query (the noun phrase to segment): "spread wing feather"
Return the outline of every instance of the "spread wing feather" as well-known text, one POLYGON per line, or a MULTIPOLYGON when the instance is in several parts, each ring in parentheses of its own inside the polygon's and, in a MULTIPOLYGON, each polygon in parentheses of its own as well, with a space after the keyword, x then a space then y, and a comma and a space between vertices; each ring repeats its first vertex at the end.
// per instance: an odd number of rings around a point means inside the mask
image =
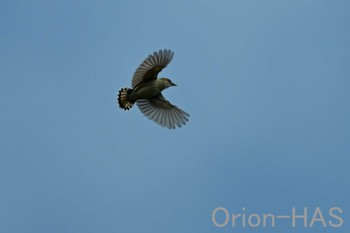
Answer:
POLYGON ((160 50, 157 52, 155 52, 147 57, 139 66, 136 70, 133 76, 132 81, 132 87, 134 88, 138 86, 141 82, 149 80, 156 79, 158 75, 158 73, 170 63, 174 55, 174 54, 171 50, 163 49, 165 50, 160 50))
POLYGON ((151 120, 162 126, 171 129, 175 129, 177 125, 177 127, 181 127, 186 124, 190 115, 184 111, 177 107, 173 105, 168 101, 164 98, 162 94, 160 94, 150 99, 141 99, 136 102, 141 112, 151 120))

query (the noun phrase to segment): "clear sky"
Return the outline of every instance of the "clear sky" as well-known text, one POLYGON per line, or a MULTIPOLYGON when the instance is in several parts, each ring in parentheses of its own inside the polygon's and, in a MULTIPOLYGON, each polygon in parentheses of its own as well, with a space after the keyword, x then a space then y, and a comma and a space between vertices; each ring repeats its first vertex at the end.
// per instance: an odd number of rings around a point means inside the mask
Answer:
POLYGON ((350 189, 350 56, 350 2, 345 0, 203 1, 0 1, 0 233, 19 233, 170 232, 350 232, 350 189), (191 115, 189 123, 180 129, 170 130, 160 127, 142 115, 136 106, 127 113, 118 108, 116 98, 119 88, 130 86, 132 75, 139 64, 152 52, 166 48, 175 51, 174 59, 160 75, 170 78, 177 86, 164 91, 164 96, 191 115), (277 219, 275 227, 259 225, 255 228, 248 224, 248 217, 254 225, 264 214, 291 215, 294 206, 298 216, 307 208, 307 228, 303 226, 303 219, 297 219, 293 229, 291 219, 277 219), (213 223, 212 214, 217 207, 224 207, 215 214, 217 223, 223 224, 226 219, 225 213, 246 215, 246 227, 241 217, 233 228, 231 218, 226 226, 220 228, 213 223), (309 227, 317 206, 322 213, 327 227, 319 220, 309 227), (339 218, 332 217, 329 211, 339 218))

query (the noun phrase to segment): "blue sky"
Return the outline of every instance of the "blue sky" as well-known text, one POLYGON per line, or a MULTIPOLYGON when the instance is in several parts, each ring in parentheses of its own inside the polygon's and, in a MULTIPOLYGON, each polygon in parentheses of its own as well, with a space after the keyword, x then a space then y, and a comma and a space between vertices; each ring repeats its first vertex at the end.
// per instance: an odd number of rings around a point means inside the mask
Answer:
MULTIPOLYGON (((257 1, 0 1, 0 8, 0 132, 0 232, 75 232, 296 232, 346 232, 350 231, 349 218, 350 93, 349 89, 350 57, 350 3, 344 0, 334 1, 257 1), (136 107, 127 113, 117 108, 116 95, 120 88, 130 86, 132 74, 145 57, 154 51, 166 48, 175 51, 174 59, 161 75, 172 79, 178 86, 164 91, 164 96, 173 103, 191 114, 189 123, 184 128, 169 130, 161 127, 144 117, 136 107), (319 221, 306 229, 300 219, 294 229, 288 220, 279 220, 274 227, 231 226, 231 222, 223 228, 215 226, 211 219, 213 210, 218 207, 225 207, 231 213, 262 214, 289 215, 294 207, 300 215, 304 207, 308 208, 308 225, 313 217, 314 210, 319 207, 327 223, 326 229, 319 221), (330 227, 328 221, 338 222, 327 213, 333 206, 342 209, 343 213, 336 212, 343 220, 341 227, 330 227)), ((221 211, 217 216, 219 222, 225 220, 221 211)))

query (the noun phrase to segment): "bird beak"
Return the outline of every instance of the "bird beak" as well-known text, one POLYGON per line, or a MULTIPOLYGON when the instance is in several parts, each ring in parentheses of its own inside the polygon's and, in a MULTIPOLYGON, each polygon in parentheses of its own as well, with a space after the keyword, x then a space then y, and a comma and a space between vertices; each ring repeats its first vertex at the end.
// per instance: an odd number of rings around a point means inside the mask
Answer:
POLYGON ((177 86, 177 85, 171 82, 172 87, 173 86, 177 86))

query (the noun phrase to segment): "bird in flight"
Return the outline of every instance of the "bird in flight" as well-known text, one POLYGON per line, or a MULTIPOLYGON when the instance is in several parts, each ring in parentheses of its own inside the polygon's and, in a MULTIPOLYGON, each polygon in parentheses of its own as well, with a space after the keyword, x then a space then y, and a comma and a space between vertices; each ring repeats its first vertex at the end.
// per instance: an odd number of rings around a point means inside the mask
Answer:
POLYGON ((167 100, 164 97, 161 92, 165 89, 177 85, 167 78, 158 78, 158 74, 170 63, 174 55, 174 53, 170 50, 164 49, 149 55, 139 66, 136 70, 132 78, 132 88, 121 88, 118 94, 118 101, 119 107, 125 110, 131 109, 135 102, 143 114, 147 117, 163 127, 171 129, 185 125, 188 120, 189 114, 172 104, 167 100))

